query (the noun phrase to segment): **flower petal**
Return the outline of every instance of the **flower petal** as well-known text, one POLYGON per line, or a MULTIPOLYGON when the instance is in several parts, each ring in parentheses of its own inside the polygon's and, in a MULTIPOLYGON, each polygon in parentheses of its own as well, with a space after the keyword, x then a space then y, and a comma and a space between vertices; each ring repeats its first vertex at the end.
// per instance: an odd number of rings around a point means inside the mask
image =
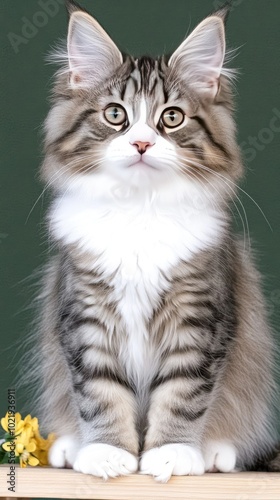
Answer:
POLYGON ((22 420, 17 423, 16 424, 16 432, 14 433, 19 434, 24 428, 24 421, 22 420))
POLYGON ((31 455, 28 459, 28 464, 32 466, 37 466, 39 464, 39 460, 36 458, 32 456, 31 455))
POLYGON ((29 442, 31 443, 26 444, 25 448, 26 450, 26 451, 30 452, 34 452, 36 449, 36 443, 33 441, 29 442))
POLYGON ((38 419, 39 418, 35 417, 30 421, 32 422, 30 422, 34 431, 37 430, 38 430, 39 425, 38 423, 38 419))
POLYGON ((22 430, 23 429, 25 424, 23 419, 22 421, 21 414, 17 412, 15 415, 15 419, 16 425, 15 434, 19 434, 22 430))
POLYGON ((16 450, 19 454, 23 453, 24 449, 24 444, 22 443, 17 443, 16 446, 16 450))

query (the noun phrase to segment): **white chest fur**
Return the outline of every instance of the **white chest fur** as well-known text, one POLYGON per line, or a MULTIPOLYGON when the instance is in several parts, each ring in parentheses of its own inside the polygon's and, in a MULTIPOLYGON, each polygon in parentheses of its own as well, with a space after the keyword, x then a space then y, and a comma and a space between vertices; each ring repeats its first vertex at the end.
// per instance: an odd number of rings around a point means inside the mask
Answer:
POLYGON ((216 241, 221 233, 222 226, 216 213, 210 210, 199 211, 177 206, 163 209, 152 204, 139 206, 114 206, 89 202, 77 196, 69 195, 56 200, 52 207, 51 218, 51 229, 55 239, 67 244, 75 243, 98 259, 97 264, 105 279, 109 280, 115 291, 115 296, 119 309, 127 328, 129 343, 123 347, 122 357, 128 372, 136 382, 141 380, 144 371, 148 379, 152 374, 152 370, 148 370, 148 365, 156 367, 155 358, 149 347, 146 324, 158 302, 160 296, 168 285, 165 278, 181 259, 187 260, 216 241))

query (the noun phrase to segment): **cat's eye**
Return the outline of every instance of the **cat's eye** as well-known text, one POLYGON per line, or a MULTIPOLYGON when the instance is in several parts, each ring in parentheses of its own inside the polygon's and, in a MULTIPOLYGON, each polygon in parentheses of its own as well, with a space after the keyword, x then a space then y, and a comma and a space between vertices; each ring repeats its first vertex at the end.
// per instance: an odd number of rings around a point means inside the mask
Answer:
POLYGON ((110 124, 115 125, 122 125, 127 119, 127 115, 125 110, 122 106, 115 104, 110 104, 104 111, 104 116, 105 118, 110 124))
POLYGON ((185 115, 181 109, 174 107, 176 108, 168 108, 164 110, 161 116, 161 120, 162 120, 164 126, 168 128, 173 128, 177 127, 182 124, 185 118, 185 115))

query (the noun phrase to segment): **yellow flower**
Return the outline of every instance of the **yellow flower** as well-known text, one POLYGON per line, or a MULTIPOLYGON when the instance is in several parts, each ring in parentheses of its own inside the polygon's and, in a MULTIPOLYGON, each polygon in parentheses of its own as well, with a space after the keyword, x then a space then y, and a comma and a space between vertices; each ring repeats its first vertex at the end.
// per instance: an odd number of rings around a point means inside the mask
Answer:
POLYGON ((21 468, 25 468, 27 465, 36 466, 39 464, 39 460, 35 457, 31 455, 30 454, 28 451, 25 451, 21 454, 20 459, 20 466, 21 468))
MULTIPOLYGON (((55 435, 50 433, 46 440, 40 434, 38 420, 35 416, 33 419, 29 413, 23 421, 20 414, 16 412, 14 420, 15 425, 14 426, 13 440, 9 440, 2 444, 2 448, 7 452, 14 451, 15 455, 19 458, 21 468, 29 465, 33 466, 40 465, 48 465, 48 452, 50 447, 55 440, 55 435)), ((1 419, 1 425, 6 432, 9 432, 9 417, 7 412, 5 417, 1 419)))
POLYGON ((56 437, 53 433, 48 435, 47 439, 41 438, 43 437, 37 431, 35 434, 36 449, 33 454, 36 458, 37 457, 41 466, 48 465, 48 452, 56 437))
POLYGON ((17 456, 23 453, 24 451, 31 452, 35 451, 36 447, 36 444, 33 438, 33 431, 31 427, 26 427, 16 439, 16 456, 17 456))
MULTIPOLYGON (((15 446, 15 455, 19 457, 20 463, 20 467, 25 467, 28 465, 35 466, 39 464, 39 460, 33 454, 36 449, 36 443, 33 437, 34 434, 31 425, 29 425, 23 430, 22 430, 21 434, 16 436, 14 440, 15 446)), ((5 451, 11 451, 13 445, 11 441, 10 441, 3 444, 2 446, 5 451)))
POLYGON ((21 455, 24 451, 31 452, 35 451, 36 448, 36 444, 33 438, 33 432, 31 427, 30 427, 23 430, 22 430, 21 434, 17 435, 13 441, 10 441, 5 442, 2 446, 4 450, 10 452, 13 445, 12 443, 14 442, 15 444, 15 455, 17 456, 21 455))
POLYGON ((38 421, 37 417, 32 418, 30 414, 25 417, 24 422, 25 427, 30 426, 32 427, 33 432, 38 431, 39 425, 38 426, 38 421))
POLYGON ((20 413, 15 413, 15 415, 9 415, 8 412, 7 412, 4 418, 1 419, 1 425, 4 430, 8 433, 12 433, 12 435, 16 435, 20 433, 24 427, 25 423, 21 418, 21 417, 20 413))

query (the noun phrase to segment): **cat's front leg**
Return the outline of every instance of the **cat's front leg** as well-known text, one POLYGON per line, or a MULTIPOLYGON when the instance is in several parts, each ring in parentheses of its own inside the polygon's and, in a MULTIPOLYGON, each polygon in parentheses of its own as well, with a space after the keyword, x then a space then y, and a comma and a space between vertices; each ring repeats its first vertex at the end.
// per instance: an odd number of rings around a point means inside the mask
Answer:
POLYGON ((63 436, 54 444, 50 454, 50 464, 56 467, 62 467, 68 464, 76 471, 105 478, 129 474, 136 471, 138 467, 139 437, 136 429, 137 411, 134 390, 118 363, 115 355, 101 341, 106 335, 105 327, 99 322, 76 315, 72 323, 68 317, 67 327, 63 336, 63 347, 69 370, 72 388, 70 396, 72 401, 72 409, 64 409, 69 412, 75 410, 75 418, 78 429, 77 436, 63 436), (86 344, 85 339, 91 342, 86 344), (79 445, 77 450, 77 440, 79 445))
POLYGON ((135 400, 133 392, 125 379, 105 367, 87 380, 83 380, 82 385, 76 385, 78 392, 78 403, 80 410, 80 427, 83 445, 79 451, 73 465, 73 469, 80 472, 105 478, 134 473, 138 468, 138 451, 139 441, 135 425, 135 400))
POLYGON ((104 478, 126 475, 138 471, 138 436, 135 426, 135 404, 133 392, 120 377, 115 376, 104 368, 103 372, 96 373, 95 377, 81 380, 81 374, 76 374, 79 379, 79 384, 74 376, 76 406, 79 408, 79 416, 80 440, 72 436, 61 436, 53 445, 49 454, 49 459, 52 466, 59 467, 71 466, 76 471, 104 478))
POLYGON ((211 378, 210 369, 197 370, 193 369, 182 370, 182 359, 178 359, 179 364, 165 371, 165 375, 159 375, 152 385, 151 390, 151 401, 148 416, 148 427, 141 462, 140 469, 143 474, 149 474, 154 476, 156 480, 163 482, 168 481, 172 475, 202 475, 205 471, 205 464, 201 449, 202 438, 210 396, 213 385, 211 378))

